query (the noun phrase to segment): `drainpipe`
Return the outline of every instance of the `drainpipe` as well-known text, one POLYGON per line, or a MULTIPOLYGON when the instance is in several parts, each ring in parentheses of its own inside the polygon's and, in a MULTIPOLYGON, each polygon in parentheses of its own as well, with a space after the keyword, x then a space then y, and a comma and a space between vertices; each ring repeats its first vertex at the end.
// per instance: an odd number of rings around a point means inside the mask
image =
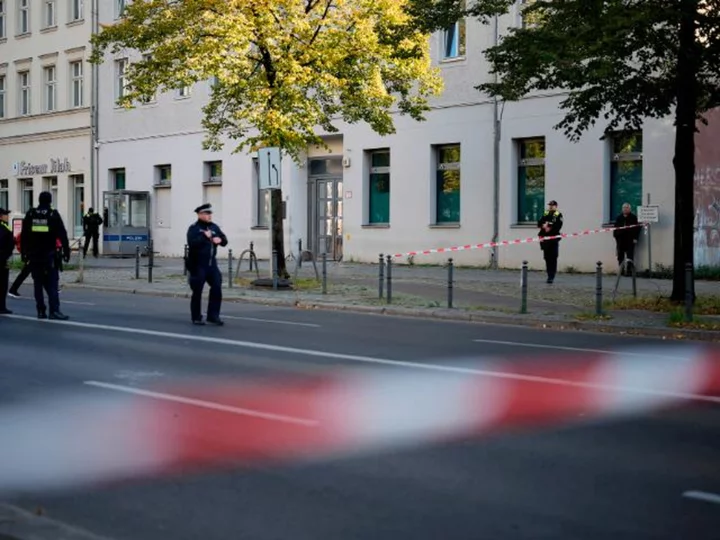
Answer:
MULTIPOLYGON (((499 202, 500 180, 500 142, 501 136, 499 110, 499 102, 497 96, 493 96, 493 164, 493 234, 492 241, 496 243, 499 239, 499 202)), ((497 14, 494 18, 494 46, 497 46, 499 42, 499 18, 497 14)), ((491 257, 491 268, 498 269, 498 248, 493 246, 491 257)), ((498 82, 498 76, 496 72, 494 75, 494 83, 498 82)))
MULTIPOLYGON (((93 63, 91 66, 91 149, 90 159, 91 179, 90 183, 91 187, 91 200, 93 208, 99 209, 99 149, 98 116, 99 80, 98 65, 93 63)), ((92 0, 91 9, 91 32, 94 37, 99 31, 99 0, 92 0)))

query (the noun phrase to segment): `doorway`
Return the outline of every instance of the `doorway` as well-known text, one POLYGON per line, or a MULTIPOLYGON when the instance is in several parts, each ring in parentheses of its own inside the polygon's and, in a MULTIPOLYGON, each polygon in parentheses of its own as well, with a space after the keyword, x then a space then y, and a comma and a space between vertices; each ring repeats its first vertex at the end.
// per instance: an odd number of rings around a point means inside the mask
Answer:
POLYGON ((341 159, 325 159, 323 160, 312 160, 310 170, 311 174, 308 184, 308 200, 311 204, 308 236, 310 240, 310 248, 318 259, 325 253, 331 261, 341 261, 343 256, 343 184, 341 159))

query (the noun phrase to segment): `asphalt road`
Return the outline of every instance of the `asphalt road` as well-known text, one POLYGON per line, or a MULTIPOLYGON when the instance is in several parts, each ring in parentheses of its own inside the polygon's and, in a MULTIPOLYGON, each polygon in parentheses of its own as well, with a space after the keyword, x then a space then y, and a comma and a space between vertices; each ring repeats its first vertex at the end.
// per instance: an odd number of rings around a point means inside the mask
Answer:
MULTIPOLYGON (((498 434, 470 442, 436 445, 330 462, 204 472, 177 477, 139 481, 98 489, 46 494, 27 494, 6 502, 26 508, 45 507, 49 516, 117 540, 195 539, 390 540, 643 539, 717 539, 720 528, 720 504, 682 496, 690 490, 720 495, 720 405, 690 403, 681 408, 653 415, 498 434)), ((73 325, 33 321, 34 305, 27 298, 10 301, 17 317, 0 319, 1 346, 0 407, 59 391, 79 391, 87 379, 143 388, 158 382, 214 377, 271 377, 281 374, 310 374, 336 366, 413 371, 425 365, 450 366, 488 356, 515 356, 508 370, 536 361, 537 355, 574 356, 644 345, 659 346, 659 354, 672 355, 674 344, 635 338, 317 311, 307 311, 225 303, 225 328, 190 326, 187 300, 68 291, 62 294, 63 307, 73 325), (198 337, 221 338, 223 343, 211 343, 198 337)))

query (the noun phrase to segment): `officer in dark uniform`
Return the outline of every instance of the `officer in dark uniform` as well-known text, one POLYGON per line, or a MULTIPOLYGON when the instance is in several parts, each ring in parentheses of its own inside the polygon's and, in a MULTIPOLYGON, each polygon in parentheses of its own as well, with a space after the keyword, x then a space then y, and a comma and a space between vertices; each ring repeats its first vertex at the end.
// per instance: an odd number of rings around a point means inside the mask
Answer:
POLYGON ((66 230, 62 219, 59 213, 51 208, 52 196, 49 192, 42 192, 39 197, 39 206, 28 211, 23 221, 21 239, 22 259, 29 262, 31 273, 34 283, 34 289, 38 318, 43 319, 48 319, 43 293, 43 289, 47 292, 51 319, 62 320, 69 318, 60 311, 59 293, 58 289, 59 279, 59 271, 56 260, 56 241, 60 240, 62 248, 62 257, 65 262, 70 261, 70 248, 66 230))
POLYGON ((202 293, 205 283, 209 283, 210 289, 209 300, 207 312, 207 322, 221 326, 225 323, 220 318, 220 311, 222 299, 222 276, 217 264, 216 258, 218 245, 224 247, 228 244, 227 238, 218 226, 212 222, 212 204, 205 204, 196 208, 195 211, 198 217, 197 222, 190 226, 187 233, 188 254, 185 264, 190 275, 189 283, 192 290, 191 305, 191 317, 193 324, 201 325, 205 324, 202 317, 201 308, 202 293))
POLYGON ((88 213, 83 218, 83 232, 85 239, 83 250, 83 257, 86 257, 89 246, 92 238, 93 255, 96 259, 98 256, 98 250, 99 232, 100 228, 104 223, 103 218, 97 213, 95 213, 93 208, 89 208, 88 213))
POLYGON ((14 249, 14 239, 10 225, 8 223, 10 211, 0 207, 0 314, 10 314, 13 312, 7 309, 6 303, 9 281, 9 271, 8 262, 14 249))
MULTIPOLYGON (((557 202, 553 200, 548 203, 548 208, 538 222, 539 232, 539 237, 550 237, 559 235, 563 225, 563 217, 561 212, 557 208, 557 202)), ((547 279, 548 284, 553 284, 557 271, 557 263, 559 255, 559 246, 560 238, 551 240, 541 241, 540 245, 546 263, 547 279)))

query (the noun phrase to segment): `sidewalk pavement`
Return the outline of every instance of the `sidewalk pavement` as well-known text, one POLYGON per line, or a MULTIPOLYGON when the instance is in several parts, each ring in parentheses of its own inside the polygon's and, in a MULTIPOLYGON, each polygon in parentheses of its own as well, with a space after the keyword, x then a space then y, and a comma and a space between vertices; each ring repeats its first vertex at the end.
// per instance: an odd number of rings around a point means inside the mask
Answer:
MULTIPOLYGON (((520 271, 455 268, 453 282, 453 309, 448 309, 448 270, 442 267, 394 265, 392 269, 392 305, 379 298, 379 267, 375 265, 340 262, 327 264, 327 294, 322 294, 321 282, 316 282, 312 263, 304 262, 299 272, 295 290, 274 290, 254 288, 249 284, 256 276, 245 261, 233 287, 228 289, 228 262, 222 259, 219 263, 224 276, 224 299, 228 300, 331 309, 347 309, 399 315, 558 328, 566 328, 720 341, 720 331, 669 328, 668 314, 649 311, 613 309, 612 302, 617 275, 603 275, 604 317, 595 317, 596 276, 586 274, 560 274, 553 285, 546 284, 544 273, 528 272, 528 314, 520 314, 521 300, 520 271)), ((186 297, 190 292, 183 273, 183 260, 176 258, 156 258, 153 269, 153 283, 148 283, 147 259, 141 260, 140 279, 135 280, 135 259, 88 258, 84 262, 82 283, 78 283, 78 269, 65 271, 60 279, 64 286, 114 291, 186 297)), ((659 299, 671 293, 672 281, 637 278, 638 297, 659 299)), ((697 296, 712 296, 718 293, 718 283, 698 281, 696 287, 697 296)), ((617 299, 631 298, 631 278, 621 278, 617 299)), ((268 261, 260 261, 260 277, 269 277, 268 261)), ((720 317, 704 316, 713 328, 720 327, 720 317)), ((287 270, 294 273, 295 263, 290 261, 287 270)), ((31 289, 25 286, 24 295, 31 295, 31 289)), ((322 279, 322 268, 318 263, 318 271, 322 279)), ((237 267, 236 261, 233 265, 233 276, 237 267)), ((387 282, 382 285, 386 294, 387 282)))

